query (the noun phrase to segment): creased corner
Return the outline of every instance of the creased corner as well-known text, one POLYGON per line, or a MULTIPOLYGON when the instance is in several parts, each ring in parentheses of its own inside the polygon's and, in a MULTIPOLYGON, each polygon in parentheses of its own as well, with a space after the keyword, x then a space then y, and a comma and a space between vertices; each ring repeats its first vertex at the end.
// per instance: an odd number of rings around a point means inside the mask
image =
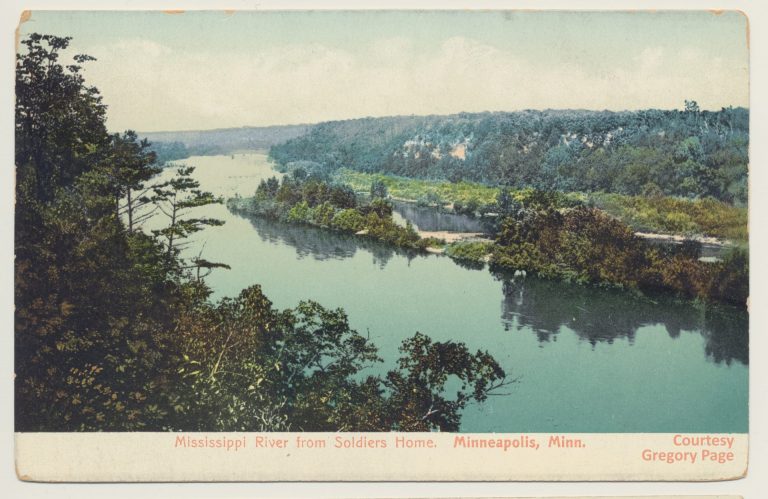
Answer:
POLYGON ((25 10, 21 12, 19 22, 16 28, 15 33, 15 48, 18 53, 20 38, 20 31, 22 25, 30 20, 32 16, 32 10, 25 10))

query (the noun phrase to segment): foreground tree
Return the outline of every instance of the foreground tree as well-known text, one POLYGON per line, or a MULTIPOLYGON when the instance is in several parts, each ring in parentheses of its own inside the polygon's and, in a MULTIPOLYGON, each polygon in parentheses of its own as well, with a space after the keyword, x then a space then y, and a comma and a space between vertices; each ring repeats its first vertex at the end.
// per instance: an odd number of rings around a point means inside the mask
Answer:
POLYGON ((156 164, 156 155, 150 148, 150 144, 145 140, 139 140, 135 132, 128 131, 122 134, 113 134, 110 138, 110 154, 104 162, 104 173, 111 183, 116 200, 118 217, 126 216, 127 230, 133 232, 141 227, 144 221, 152 217, 156 212, 156 205, 157 199, 153 192, 158 186, 147 183, 163 169, 156 164))
POLYGON ((58 62, 61 51, 67 49, 70 39, 36 34, 21 42, 26 51, 16 57, 16 156, 17 172, 15 246, 15 292, 16 424, 18 429, 140 429, 159 417, 153 403, 155 378, 164 371, 162 349, 158 335, 170 322, 170 304, 176 285, 156 265, 158 246, 143 235, 128 235, 119 215, 120 195, 136 185, 135 179, 112 174, 126 165, 147 166, 148 157, 139 148, 121 147, 134 138, 129 135, 113 142, 105 131, 105 110, 97 90, 84 84, 80 64, 93 59, 78 54, 71 65, 63 66, 58 62))
POLYGON ((168 225, 161 229, 153 230, 153 233, 164 241, 166 252, 166 259, 169 265, 178 259, 180 251, 186 243, 186 239, 191 235, 202 230, 208 226, 220 226, 225 222, 214 218, 189 216, 192 209, 212 204, 222 203, 223 199, 215 197, 212 193, 199 190, 200 183, 191 176, 195 168, 188 166, 179 166, 176 170, 174 177, 167 182, 154 188, 157 207, 168 218, 168 225))
POLYGON ((403 343, 398 368, 382 376, 373 374, 373 367, 381 362, 375 346, 351 328, 343 310, 329 310, 314 302, 303 302, 293 309, 276 311, 258 286, 252 286, 233 299, 225 298, 217 306, 206 305, 181 316, 175 333, 184 340, 179 370, 184 388, 177 391, 171 404, 178 410, 169 420, 171 429, 249 431, 428 431, 433 430, 458 431, 461 412, 470 402, 481 402, 510 382, 505 373, 487 352, 471 353, 462 343, 434 342, 420 333, 403 343), (455 397, 446 395, 447 387, 455 390, 455 397))
POLYGON ((451 342, 434 342, 425 335, 419 333, 404 341, 399 350, 404 356, 398 361, 399 369, 388 373, 384 384, 392 392, 386 403, 393 426, 401 431, 430 431, 436 429, 443 431, 460 431, 460 412, 471 402, 482 402, 491 394, 498 394, 498 389, 512 382, 490 354, 480 351, 472 354, 464 344, 451 342), (455 398, 446 397, 447 386, 456 387, 455 398))
POLYGON ((63 67, 59 62, 60 53, 68 47, 71 38, 33 34, 20 43, 25 47, 25 53, 16 56, 15 157, 17 168, 17 183, 24 195, 40 202, 50 201, 58 188, 69 186, 82 173, 94 167, 108 140, 105 124, 106 109, 96 88, 87 86, 81 73, 82 64, 95 59, 85 55, 74 55, 74 63, 63 67))

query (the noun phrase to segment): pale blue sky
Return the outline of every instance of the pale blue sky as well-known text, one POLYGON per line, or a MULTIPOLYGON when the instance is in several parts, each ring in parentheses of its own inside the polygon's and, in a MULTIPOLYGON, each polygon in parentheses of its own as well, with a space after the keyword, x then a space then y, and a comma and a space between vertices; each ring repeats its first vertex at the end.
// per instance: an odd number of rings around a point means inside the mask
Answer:
POLYGON ((156 12, 40 12, 20 27, 22 35, 35 32, 73 36, 73 52, 86 52, 100 59, 87 65, 86 79, 101 90, 109 109, 109 127, 114 130, 131 128, 143 131, 317 122, 323 120, 398 114, 439 114, 466 111, 566 108, 607 109, 680 108, 685 99, 696 99, 704 109, 748 105, 748 56, 745 19, 740 13, 678 12, 441 12, 190 12, 175 15, 156 12))

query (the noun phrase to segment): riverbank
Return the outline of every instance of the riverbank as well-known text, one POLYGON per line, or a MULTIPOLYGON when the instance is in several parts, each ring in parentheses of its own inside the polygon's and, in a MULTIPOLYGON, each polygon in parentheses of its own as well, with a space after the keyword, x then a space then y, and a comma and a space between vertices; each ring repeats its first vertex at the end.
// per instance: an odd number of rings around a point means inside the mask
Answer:
POLYGON ((275 178, 262 181, 253 198, 233 198, 226 203, 231 210, 288 223, 310 225, 368 238, 403 249, 429 253, 443 253, 460 263, 477 268, 489 264, 493 268, 524 272, 544 278, 598 286, 637 290, 645 293, 672 292, 688 298, 744 305, 748 294, 748 253, 736 247, 720 261, 711 258, 701 261, 701 245, 684 239, 678 244, 654 244, 639 236, 624 222, 591 205, 563 198, 562 194, 554 192, 526 191, 518 193, 518 199, 510 199, 509 194, 500 195, 491 213, 487 213, 484 224, 495 237, 492 241, 483 237, 483 233, 437 230, 419 232, 408 219, 395 220, 393 204, 380 197, 360 196, 349 186, 328 182, 317 177, 285 176, 280 182, 275 178))
POLYGON ((681 244, 689 241, 693 241, 703 245, 722 247, 730 247, 735 246, 734 242, 727 239, 703 236, 686 236, 674 234, 648 233, 646 232, 635 232, 635 236, 651 241, 653 241, 674 244, 681 244))
MULTIPOLYGON (((701 238, 705 239, 714 238, 720 242, 731 241, 737 244, 748 240, 748 208, 728 204, 711 198, 691 199, 660 195, 648 196, 634 196, 612 193, 557 192, 565 203, 581 203, 595 206, 630 226, 638 235, 647 233, 694 239, 701 238)), ((347 169, 340 169, 333 173, 335 181, 348 185, 357 192, 368 192, 373 182, 379 182, 385 186, 391 199, 407 202, 434 206, 441 209, 462 213, 481 214, 491 209, 502 189, 498 187, 468 182, 453 183, 445 180, 427 180, 372 173, 364 173, 347 169)), ((510 190, 512 198, 524 197, 531 189, 510 190)))
POLYGON ((456 242, 477 241, 492 242, 492 240, 487 238, 484 233, 470 232, 460 232, 438 231, 427 231, 417 230, 417 232, 422 239, 430 239, 441 240, 445 242, 445 244, 451 244, 456 242))

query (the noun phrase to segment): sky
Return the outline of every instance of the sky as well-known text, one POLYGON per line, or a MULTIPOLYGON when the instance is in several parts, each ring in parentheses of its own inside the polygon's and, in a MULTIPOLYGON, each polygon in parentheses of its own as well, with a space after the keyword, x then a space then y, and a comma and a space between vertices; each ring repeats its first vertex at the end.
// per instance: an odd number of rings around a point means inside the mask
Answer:
POLYGON ((749 105, 747 19, 739 12, 673 11, 662 12, 470 11, 327 11, 321 12, 191 11, 176 14, 140 11, 36 11, 20 27, 21 37, 34 32, 74 37, 66 58, 84 52, 98 59, 86 64, 85 79, 100 90, 108 107, 108 126, 112 132, 130 129, 140 131, 185 130, 306 123, 371 116, 440 114, 529 109, 681 109, 686 99, 696 100, 702 109, 749 105))

